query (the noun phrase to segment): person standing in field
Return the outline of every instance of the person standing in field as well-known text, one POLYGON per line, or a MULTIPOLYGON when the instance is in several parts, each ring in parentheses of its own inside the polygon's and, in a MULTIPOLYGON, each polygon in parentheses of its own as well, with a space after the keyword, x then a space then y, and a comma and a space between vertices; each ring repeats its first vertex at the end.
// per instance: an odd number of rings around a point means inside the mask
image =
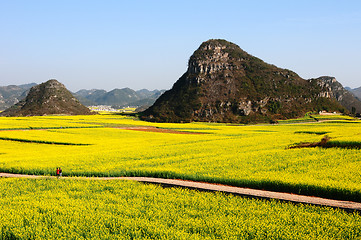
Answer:
POLYGON ((56 175, 58 179, 60 175, 60 168, 57 168, 56 171, 56 175))
POLYGON ((59 176, 62 177, 62 170, 63 169, 59 168, 59 176))

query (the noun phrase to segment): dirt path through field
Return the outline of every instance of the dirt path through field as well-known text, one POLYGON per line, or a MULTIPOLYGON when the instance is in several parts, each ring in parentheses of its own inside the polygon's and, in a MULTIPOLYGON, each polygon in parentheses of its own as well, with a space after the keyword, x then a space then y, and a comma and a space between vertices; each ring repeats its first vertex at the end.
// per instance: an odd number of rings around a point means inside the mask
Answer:
MULTIPOLYGON (((165 186, 176 187, 180 187, 205 191, 220 192, 254 198, 271 199, 276 199, 289 202, 331 207, 334 208, 340 208, 346 210, 352 210, 361 211, 361 203, 357 202, 336 200, 317 197, 308 196, 286 193, 261 190, 237 187, 199 182, 190 181, 184 180, 168 179, 145 177, 61 177, 64 178, 83 179, 98 180, 131 180, 145 183, 158 184, 165 186)), ((25 178, 57 178, 52 176, 26 175, 22 174, 0 173, 0 177, 25 178)))

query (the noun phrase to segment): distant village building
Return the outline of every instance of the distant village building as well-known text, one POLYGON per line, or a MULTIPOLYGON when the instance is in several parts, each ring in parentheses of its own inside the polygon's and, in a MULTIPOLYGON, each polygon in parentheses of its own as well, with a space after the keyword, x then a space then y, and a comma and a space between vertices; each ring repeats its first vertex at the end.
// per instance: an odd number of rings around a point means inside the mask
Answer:
POLYGON ((340 113, 334 112, 330 113, 326 111, 322 110, 324 111, 319 111, 319 115, 340 115, 340 113))
POLYGON ((130 107, 130 106, 122 108, 123 109, 116 109, 111 106, 103 105, 99 105, 95 106, 89 106, 89 108, 91 111, 102 112, 111 112, 126 113, 130 113, 134 112, 136 108, 134 107, 130 107))
POLYGON ((93 111, 99 111, 114 112, 119 112, 119 110, 117 109, 112 108, 111 106, 102 105, 99 105, 95 106, 89 106, 89 109, 93 111))

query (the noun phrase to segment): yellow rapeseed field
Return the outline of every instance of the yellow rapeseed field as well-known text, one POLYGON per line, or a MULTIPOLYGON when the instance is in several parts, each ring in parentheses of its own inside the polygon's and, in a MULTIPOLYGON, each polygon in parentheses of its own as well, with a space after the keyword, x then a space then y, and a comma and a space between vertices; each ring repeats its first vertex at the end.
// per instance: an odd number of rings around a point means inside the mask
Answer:
MULTIPOLYGON (((16 173, 55 175, 55 168, 62 167, 64 176, 145 176, 179 178, 306 194, 357 201, 361 201, 361 127, 361 122, 347 117, 323 118, 318 122, 291 124, 298 121, 286 121, 276 125, 241 125, 206 123, 168 124, 150 123, 119 115, 97 115, 93 116, 54 116, 19 118, 0 118, 0 171, 16 173), (288 148, 303 142, 318 142, 326 135, 331 138, 329 148, 288 148), (185 132, 192 134, 179 134, 185 132)), ((60 179, 0 179, 0 239, 361 239, 361 217, 358 212, 350 213, 341 210, 297 204, 251 199, 217 193, 208 193, 176 188, 167 188, 128 181, 114 180, 60 179)))
POLYGON ((107 181, 64 179, 0 179, 0 239, 186 239, 285 239, 289 240, 312 239, 361 239, 361 217, 359 213, 347 213, 341 210, 303 205, 295 205, 274 200, 269 201, 250 199, 218 193, 208 193, 176 188, 165 188, 155 185, 150 185, 129 181, 107 181))
POLYGON ((0 139, 1 143, 0 156, 0 170, 7 172, 54 175, 56 167, 62 167, 64 175, 91 176, 149 176, 188 179, 224 183, 239 186, 244 186, 354 200, 361 200, 361 151, 358 147, 361 140, 361 122, 356 120, 337 120, 330 122, 322 122, 301 124, 257 125, 237 125, 206 123, 166 124, 144 122, 128 117, 117 115, 98 115, 96 116, 56 116, 21 118, 0 118, 0 139), (302 142, 319 142, 324 135, 328 135, 332 142, 339 144, 340 148, 310 148, 288 149, 289 146, 302 142), (201 134, 179 134, 175 131, 191 132, 201 134), (149 125, 157 130, 144 128, 149 125), (165 129, 172 129, 172 132, 161 131, 165 129))

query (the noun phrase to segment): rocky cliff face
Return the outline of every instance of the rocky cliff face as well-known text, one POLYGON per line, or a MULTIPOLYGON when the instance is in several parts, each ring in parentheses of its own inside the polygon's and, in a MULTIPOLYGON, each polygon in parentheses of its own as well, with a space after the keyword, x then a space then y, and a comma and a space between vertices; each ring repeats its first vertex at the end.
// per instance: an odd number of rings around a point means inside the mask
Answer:
POLYGON ((6 110, 0 114, 2 116, 24 116, 47 115, 57 114, 76 115, 86 115, 91 114, 90 110, 86 107, 79 103, 79 101, 66 89, 64 85, 60 83, 56 80, 50 80, 46 82, 31 88, 26 98, 15 105, 6 110))
POLYGON ((234 122, 267 121, 301 116, 308 111, 326 110, 339 111, 344 109, 328 93, 328 89, 316 80, 305 80, 301 78, 294 72, 268 64, 244 51, 234 44, 223 40, 210 40, 203 43, 189 59, 187 72, 174 84, 172 89, 166 92, 156 101, 154 105, 144 112, 143 118, 148 120, 168 122, 197 121, 234 122))
POLYGON ((316 79, 315 79, 322 88, 325 90, 319 94, 323 96, 330 98, 334 98, 343 106, 348 110, 351 112, 357 113, 361 113, 361 101, 358 99, 350 92, 343 87, 342 84, 337 81, 336 78, 328 76, 323 76, 316 79))

